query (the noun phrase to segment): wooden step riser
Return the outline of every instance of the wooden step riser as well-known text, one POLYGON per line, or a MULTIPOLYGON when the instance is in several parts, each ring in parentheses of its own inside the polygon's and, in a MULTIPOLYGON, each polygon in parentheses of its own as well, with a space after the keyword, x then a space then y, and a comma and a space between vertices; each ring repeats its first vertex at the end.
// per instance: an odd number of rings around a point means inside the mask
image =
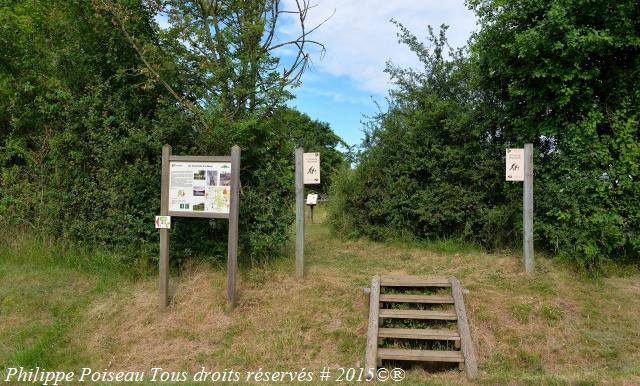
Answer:
POLYGON ((454 331, 431 329, 414 329, 392 328, 379 328, 378 335, 379 338, 409 339, 422 340, 432 340, 455 341, 459 341, 460 337, 458 333, 454 331))
POLYGON ((415 361, 445 362, 454 363, 464 363, 464 357, 460 351, 449 351, 427 350, 388 349, 379 348, 377 354, 378 360, 392 360, 415 361))
POLYGON ((383 287, 437 287, 444 288, 452 286, 447 278, 426 278, 410 276, 396 275, 382 275, 380 278, 380 285, 383 287))
POLYGON ((430 304, 453 304, 454 302, 452 295, 416 295, 394 294, 380 294, 380 302, 393 303, 407 303, 430 304))
POLYGON ((402 319, 431 320, 438 320, 457 321, 457 316, 454 311, 441 311, 419 310, 402 310, 384 309, 379 310, 379 318, 402 319))

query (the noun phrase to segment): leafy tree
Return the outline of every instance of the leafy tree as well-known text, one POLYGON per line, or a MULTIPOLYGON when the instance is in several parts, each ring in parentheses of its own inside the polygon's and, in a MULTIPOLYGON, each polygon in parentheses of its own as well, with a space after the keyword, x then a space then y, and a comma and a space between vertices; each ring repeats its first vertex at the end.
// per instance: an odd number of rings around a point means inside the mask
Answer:
MULTIPOLYGON (((195 87, 191 90, 200 103, 186 103, 185 107, 200 112, 216 112, 229 121, 240 119, 257 112, 268 113, 292 97, 288 89, 299 85, 301 77, 308 65, 310 44, 324 50, 322 43, 310 39, 309 35, 322 24, 311 27, 307 25, 306 18, 311 7, 307 0, 295 0, 293 9, 284 9, 281 0, 239 1, 194 0, 190 1, 166 0, 150 4, 157 13, 167 17, 169 26, 161 31, 164 47, 173 51, 183 69, 191 71, 195 87), (292 40, 280 41, 276 32, 285 14, 298 21, 299 36, 292 40), (293 48, 296 54, 293 59, 284 59, 274 54, 282 48, 293 48)), ((151 74, 161 80, 160 74, 154 62, 157 57, 156 47, 145 46, 137 41, 136 36, 128 30, 128 24, 132 17, 127 7, 100 0, 101 7, 111 12, 116 16, 115 20, 142 58, 149 58, 145 62, 151 74)), ((177 93, 173 93, 176 98, 181 99, 177 93)))
MULTIPOLYGON (((31 231, 70 238, 90 244, 113 245, 128 249, 133 256, 146 255, 155 249, 156 233, 151 224, 158 203, 159 153, 163 142, 177 138, 178 149, 188 143, 193 136, 176 134, 193 123, 176 108, 172 100, 163 96, 164 90, 145 81, 141 76, 142 64, 120 31, 113 28, 111 17, 97 12, 90 2, 43 1, 21 2, 8 2, 0 11, 2 30, 0 38, 8 49, 3 51, 0 69, 0 148, 2 173, 0 181, 0 218, 2 222, 31 227, 31 231)), ((140 17, 132 27, 144 40, 154 40, 153 14, 140 4, 132 3, 129 7, 140 17)))
POLYGON ((640 150, 639 146, 640 94, 637 87, 640 71, 640 11, 636 1, 546 1, 469 1, 480 18, 481 28, 472 46, 479 73, 480 87, 486 94, 484 111, 491 111, 491 119, 498 142, 508 146, 533 142, 538 154, 535 161, 536 237, 539 244, 556 252, 569 256, 586 269, 595 268, 604 259, 638 259, 640 254, 638 206, 640 150))
POLYGON ((337 180, 332 219, 338 230, 380 238, 404 233, 424 237, 456 235, 489 246, 517 246, 521 240, 521 185, 504 182, 504 149, 532 142, 537 152, 534 160, 535 192, 535 236, 538 247, 572 259, 584 270, 595 270, 607 259, 638 261, 640 255, 638 206, 640 150, 640 94, 637 88, 640 71, 640 9, 635 1, 525 1, 473 0, 468 2, 479 16, 481 28, 472 39, 469 56, 449 52, 448 59, 442 53, 446 44, 443 38, 430 37, 431 47, 426 46, 400 25, 400 40, 411 48, 425 66, 422 70, 388 68, 398 88, 390 93, 390 109, 374 120, 356 171, 337 180))
MULTIPOLYGON (((133 256, 156 255, 157 235, 152 219, 159 211, 160 156, 162 144, 171 143, 176 154, 226 154, 234 143, 242 146, 241 243, 244 258, 265 259, 279 253, 287 242, 292 213, 294 135, 291 127, 282 125, 281 111, 294 116, 298 113, 284 109, 283 101, 291 95, 285 89, 298 83, 308 57, 301 55, 284 76, 274 68, 280 59, 271 55, 275 42, 266 50, 256 46, 255 35, 260 24, 268 31, 282 13, 277 2, 189 2, 144 2, 133 0, 78 2, 53 1, 7 2, 0 10, 0 129, 0 222, 28 226, 34 231, 69 238, 92 245, 109 245, 129 250, 133 256), (159 29, 154 17, 161 8, 170 13, 171 28, 159 29), (214 29, 217 22, 222 29, 214 38, 228 46, 211 45, 204 24, 214 29), (184 44, 188 37, 198 44, 184 44)), ((190 255, 224 256, 226 251, 226 222, 197 219, 179 219, 172 230, 173 262, 190 255)), ((319 144, 331 152, 337 141, 319 144)), ((301 44, 308 39, 308 31, 293 43, 301 44)), ((311 124, 307 129, 321 131, 329 128, 311 124)), ((263 34, 260 47, 273 38, 263 34)), ((299 12, 305 12, 309 4, 301 3, 299 12)))
POLYGON ((472 69, 463 52, 449 49, 445 38, 446 26, 436 35, 430 27, 428 44, 423 43, 400 23, 396 23, 400 30, 399 37, 418 57, 423 67, 420 71, 389 65, 386 70, 397 86, 390 93, 388 110, 375 118, 365 139, 358 166, 353 175, 345 174, 334 191, 335 201, 332 220, 338 227, 356 225, 356 230, 341 229, 341 234, 353 231, 378 239, 405 234, 421 238, 430 237, 463 236, 473 239, 478 236, 479 222, 492 199, 492 180, 488 181, 478 170, 487 171, 499 166, 498 162, 485 157, 480 126, 475 123, 473 111, 477 99, 475 90, 471 87, 472 69))
MULTIPOLYGON (((288 241, 288 231, 293 218, 291 207, 293 196, 293 168, 292 157, 294 145, 289 128, 279 124, 285 101, 293 96, 288 89, 298 85, 309 60, 307 51, 310 44, 323 48, 321 43, 310 40, 309 35, 317 26, 310 28, 305 21, 310 7, 307 1, 295 1, 295 9, 283 9, 280 0, 244 1, 167 1, 154 3, 155 11, 168 16, 169 27, 159 30, 160 44, 144 44, 130 30, 129 23, 134 20, 127 8, 100 0, 100 7, 114 15, 114 20, 144 63, 150 79, 162 85, 199 122, 194 129, 194 150, 201 154, 226 154, 234 143, 242 147, 240 242, 251 259, 265 259, 281 252, 288 241), (290 41, 278 41, 276 32, 284 15, 294 14, 298 20, 300 32, 298 37, 290 41), (187 83, 182 83, 185 92, 176 92, 166 76, 176 71, 186 75, 187 83), (279 48, 292 46, 298 54, 291 60, 284 60, 274 54, 279 48), (171 68, 162 67, 162 57, 172 57, 171 68)), ((218 231, 219 225, 215 224, 215 231, 204 229, 191 220, 183 220, 175 238, 188 244, 193 238, 203 240, 200 245, 207 244, 207 240, 224 240, 227 233, 218 231)))

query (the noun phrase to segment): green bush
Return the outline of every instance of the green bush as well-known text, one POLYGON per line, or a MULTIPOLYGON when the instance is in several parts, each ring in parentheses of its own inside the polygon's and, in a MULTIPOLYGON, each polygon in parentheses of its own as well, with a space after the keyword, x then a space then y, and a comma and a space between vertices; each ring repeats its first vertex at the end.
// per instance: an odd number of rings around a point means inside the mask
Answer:
POLYGON ((536 150, 535 167, 535 217, 536 241, 539 246, 573 260, 580 268, 590 271, 597 270, 605 260, 632 261, 639 262, 640 254, 636 241, 640 230, 638 197, 640 153, 640 94, 637 87, 640 58, 638 54, 640 17, 636 1, 586 1, 565 2, 552 0, 533 2, 479 0, 470 2, 480 18, 481 28, 472 45, 473 59, 478 67, 478 86, 485 96, 480 109, 486 112, 490 124, 503 128, 504 146, 532 142, 536 150))
POLYGON ((422 239, 465 237, 472 243, 490 240, 491 224, 486 224, 483 215, 492 211, 492 203, 500 186, 498 174, 499 161, 486 156, 480 127, 473 119, 474 94, 469 85, 472 68, 461 52, 448 52, 450 59, 445 58, 446 41, 443 30, 439 37, 431 32, 430 41, 433 47, 424 46, 408 31, 402 25, 400 37, 423 61, 424 71, 420 73, 391 66, 387 70, 398 86, 391 94, 389 110, 379 115, 372 121, 355 171, 337 180, 332 192, 331 222, 343 234, 356 234, 378 239, 401 236, 422 239))
POLYGON ((448 51, 443 29, 439 37, 431 32, 427 45, 399 24, 399 37, 423 63, 421 71, 390 66, 387 70, 397 86, 389 95, 390 108, 373 119, 354 173, 334 188, 333 224, 343 234, 359 234, 377 239, 407 232, 417 238, 459 237, 491 248, 520 247, 522 239, 522 183, 504 182, 504 149, 534 144, 534 235, 536 247, 574 261, 582 271, 596 272, 606 260, 640 262, 640 182, 640 95, 638 91, 640 24, 637 2, 576 1, 571 3, 553 0, 538 2, 476 0, 468 2, 478 15, 481 28, 473 38, 467 51, 448 51))
MULTIPOLYGON (((129 257, 156 258, 158 250, 158 233, 152 220, 159 213, 161 154, 163 144, 171 144, 176 155, 225 155, 235 143, 241 147, 240 238, 240 258, 256 260, 269 259, 282 252, 287 243, 293 216, 293 154, 295 146, 302 144, 328 155, 326 164, 336 167, 346 161, 335 148, 341 141, 328 127, 280 104, 231 117, 213 100, 203 108, 201 116, 185 108, 151 75, 110 11, 100 8, 97 2, 11 1, 0 9, 0 127, 0 223, 4 226, 27 228, 32 232, 74 241, 89 247, 103 246, 123 250, 129 257), (304 134, 299 131, 298 122, 306 122, 304 134)), ((145 51, 175 92, 193 103, 197 100, 207 74, 188 64, 182 46, 172 47, 154 25, 155 11, 145 2, 123 0, 104 4, 127 8, 127 31, 145 51)), ((177 263, 191 255, 223 260, 226 256, 227 221, 180 218, 174 220, 171 232, 172 262, 177 263)))

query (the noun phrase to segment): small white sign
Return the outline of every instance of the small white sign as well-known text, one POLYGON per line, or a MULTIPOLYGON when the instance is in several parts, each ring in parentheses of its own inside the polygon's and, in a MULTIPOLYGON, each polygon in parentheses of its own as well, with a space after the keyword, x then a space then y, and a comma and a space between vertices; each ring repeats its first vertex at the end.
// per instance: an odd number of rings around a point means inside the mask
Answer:
POLYGON ((303 158, 303 184, 320 184, 320 153, 304 153, 303 158))
POLYGON ((506 181, 524 181, 524 149, 506 149, 506 181))
POLYGON ((171 227, 171 217, 169 216, 155 216, 155 227, 158 229, 170 229, 171 227))
POLYGON ((318 194, 308 194, 306 202, 307 205, 317 205, 318 194))

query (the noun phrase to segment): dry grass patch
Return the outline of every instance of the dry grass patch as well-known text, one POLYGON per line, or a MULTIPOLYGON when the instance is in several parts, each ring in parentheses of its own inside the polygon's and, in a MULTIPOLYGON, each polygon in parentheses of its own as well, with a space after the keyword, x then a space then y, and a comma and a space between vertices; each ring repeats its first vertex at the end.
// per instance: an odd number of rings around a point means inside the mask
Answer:
MULTIPOLYGON (((376 243, 363 240, 347 241, 331 237, 325 225, 316 224, 306 227, 306 280, 295 279, 292 253, 267 264, 243 268, 238 285, 238 307, 232 312, 226 312, 225 271, 201 263, 188 266, 170 280, 172 303, 167 312, 159 312, 156 276, 141 279, 111 278, 115 284, 96 292, 99 277, 61 268, 43 270, 37 266, 27 269, 21 264, 0 264, 1 278, 15 280, 0 283, 0 336, 7 337, 12 331, 6 324, 18 329, 20 335, 0 344, 0 356, 7 363, 23 353, 25 344, 30 347, 31 363, 39 363, 38 346, 29 340, 39 332, 18 326, 30 315, 48 330, 59 331, 51 326, 65 325, 66 330, 49 336, 66 353, 45 358, 58 369, 81 364, 99 369, 148 371, 153 366, 192 372, 203 366, 209 369, 264 370, 319 370, 323 367, 353 367, 363 362, 367 318, 361 293, 374 274, 392 273, 434 276, 456 276, 461 282, 480 370, 479 384, 640 384, 640 285, 640 274, 634 272, 604 279, 585 279, 567 266, 538 256, 535 275, 522 274, 521 258, 507 253, 485 253, 447 241, 434 244, 398 243, 376 243), (42 303, 44 310, 37 311, 41 291, 48 291, 55 302, 42 303), (16 306, 23 302, 30 305, 26 311, 16 306)), ((460 371, 437 371, 406 363, 408 385, 468 384, 460 371)), ((322 219, 321 209, 315 218, 322 219)))
POLYGON ((157 286, 156 281, 144 281, 116 291, 107 298, 96 302, 89 311, 84 326, 86 340, 92 352, 100 353, 95 364, 100 367, 109 367, 126 370, 148 369, 155 366, 178 370, 185 368, 191 369, 197 367, 201 357, 225 339, 224 334, 232 322, 232 318, 225 313, 224 284, 224 274, 202 265, 188 268, 183 274, 171 280, 172 296, 172 304, 166 312, 159 312, 157 286))

